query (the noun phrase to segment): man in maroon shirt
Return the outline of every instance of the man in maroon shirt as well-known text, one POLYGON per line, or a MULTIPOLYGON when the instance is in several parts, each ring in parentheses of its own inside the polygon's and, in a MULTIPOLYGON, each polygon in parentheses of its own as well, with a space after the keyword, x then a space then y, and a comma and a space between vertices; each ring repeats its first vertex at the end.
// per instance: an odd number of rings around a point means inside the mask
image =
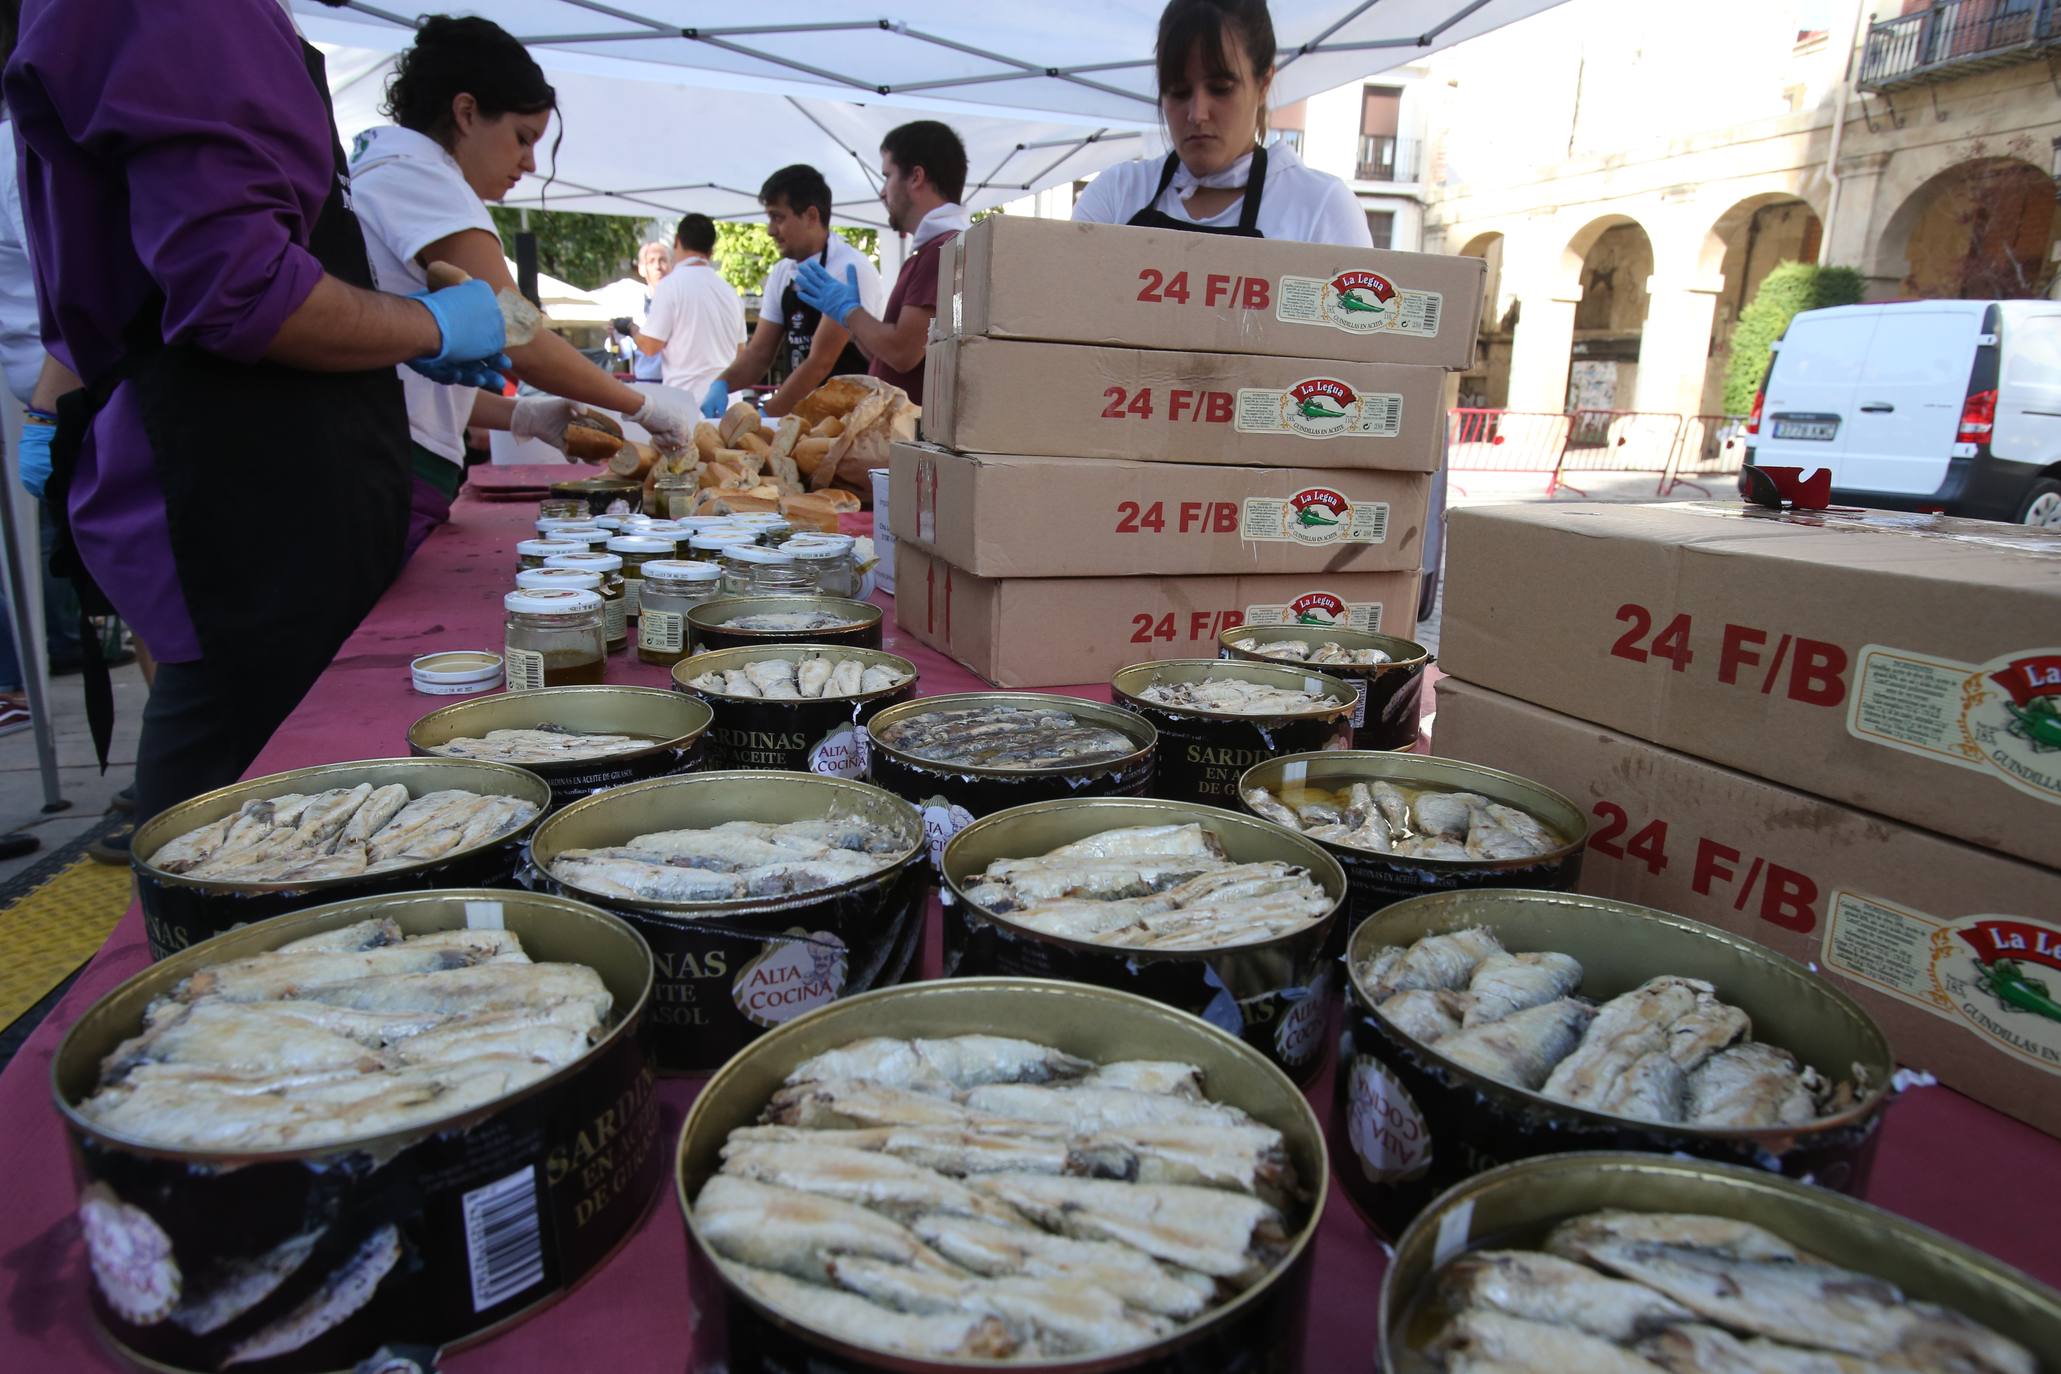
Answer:
POLYGON ((881 145, 882 197, 893 230, 912 236, 912 249, 878 319, 859 303, 856 281, 839 281, 815 262, 805 263, 795 277, 802 299, 840 322, 870 361, 869 373, 902 388, 919 406, 923 399, 925 347, 930 323, 938 309, 939 259, 948 243, 971 223, 960 201, 967 173, 967 154, 957 134, 943 123, 925 120, 904 124, 889 132, 881 145))

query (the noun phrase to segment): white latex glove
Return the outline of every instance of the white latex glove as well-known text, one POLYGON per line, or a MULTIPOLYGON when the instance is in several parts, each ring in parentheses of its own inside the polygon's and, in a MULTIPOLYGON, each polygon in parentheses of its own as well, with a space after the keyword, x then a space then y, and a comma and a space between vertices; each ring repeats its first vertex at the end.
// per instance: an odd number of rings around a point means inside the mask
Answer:
POLYGON ((645 427, 650 434, 653 443, 661 452, 674 453, 691 446, 693 428, 703 417, 684 394, 672 390, 660 389, 647 392, 645 404, 627 418, 645 427))
POLYGON ((510 433, 517 438, 532 438, 540 440, 564 453, 566 446, 565 434, 569 422, 576 412, 576 405, 568 400, 547 396, 530 396, 517 399, 510 421, 510 433))

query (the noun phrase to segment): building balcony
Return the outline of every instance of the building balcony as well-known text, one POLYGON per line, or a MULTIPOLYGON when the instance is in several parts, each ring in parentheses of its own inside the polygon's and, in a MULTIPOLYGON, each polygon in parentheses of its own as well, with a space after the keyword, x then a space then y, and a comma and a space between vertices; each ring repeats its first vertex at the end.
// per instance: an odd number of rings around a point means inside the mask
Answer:
POLYGON ((1856 83, 1863 90, 1885 91, 1955 77, 2021 61, 2061 45, 2061 0, 1952 0, 1875 24, 1869 30, 1856 83))
POLYGON ((1415 183, 1419 176, 1419 142, 1386 135, 1361 135, 1354 179, 1364 182, 1395 183, 1415 183))

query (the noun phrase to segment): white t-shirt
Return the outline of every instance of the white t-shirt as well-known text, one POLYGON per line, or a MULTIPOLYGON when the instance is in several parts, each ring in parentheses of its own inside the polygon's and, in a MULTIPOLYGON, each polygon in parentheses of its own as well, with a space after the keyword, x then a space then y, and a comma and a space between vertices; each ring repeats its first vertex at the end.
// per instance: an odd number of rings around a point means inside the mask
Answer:
POLYGON ((666 387, 688 393, 697 406, 708 385, 730 366, 745 335, 744 310, 739 296, 706 259, 681 261, 657 284, 641 332, 666 344, 656 358, 663 363, 659 379, 666 387))
MULTIPOLYGON (((1277 141, 1267 146, 1267 170, 1255 227, 1267 239, 1371 248, 1372 240, 1365 213, 1348 186, 1339 178, 1307 167, 1288 145, 1277 141)), ((1086 187, 1073 210, 1074 221, 1123 225, 1151 199, 1163 173, 1164 159, 1144 159, 1116 165, 1102 172, 1086 187)), ((1155 207, 1174 220, 1210 227, 1236 227, 1243 208, 1243 197, 1215 216, 1199 220, 1191 217, 1171 186, 1155 207)))
MULTIPOLYGON (((878 271, 864 254, 839 235, 832 233, 828 240, 828 258, 824 268, 834 279, 843 280, 848 266, 856 267, 861 306, 877 319, 882 314, 887 293, 878 271)), ((784 256, 769 269, 763 288, 761 314, 765 317, 778 316, 783 293, 801 264, 784 256)))
POLYGON ((17 144, 11 120, 0 120, 0 364, 7 386, 25 406, 38 379, 45 354, 41 340, 40 321, 18 183, 17 144))
MULTIPOLYGON (((378 126, 359 135, 351 162, 351 203, 362 226, 375 283, 382 291, 409 295, 427 289, 426 270, 416 257, 429 244, 470 228, 498 236, 487 207, 466 181, 455 159, 430 137, 398 126, 378 126)), ((423 447, 461 465, 464 461, 464 434, 478 391, 470 387, 438 384, 402 364, 398 369, 403 384, 412 438, 423 447)))

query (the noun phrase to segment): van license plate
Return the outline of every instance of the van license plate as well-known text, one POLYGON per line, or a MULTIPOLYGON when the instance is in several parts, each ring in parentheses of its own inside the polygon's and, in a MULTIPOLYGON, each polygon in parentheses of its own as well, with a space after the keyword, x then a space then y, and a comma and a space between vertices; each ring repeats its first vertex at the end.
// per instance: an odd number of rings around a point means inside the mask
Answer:
POLYGON ((1779 440, 1830 441, 1835 438, 1838 425, 1837 420, 1790 420, 1776 419, 1773 423, 1773 437, 1779 440))

